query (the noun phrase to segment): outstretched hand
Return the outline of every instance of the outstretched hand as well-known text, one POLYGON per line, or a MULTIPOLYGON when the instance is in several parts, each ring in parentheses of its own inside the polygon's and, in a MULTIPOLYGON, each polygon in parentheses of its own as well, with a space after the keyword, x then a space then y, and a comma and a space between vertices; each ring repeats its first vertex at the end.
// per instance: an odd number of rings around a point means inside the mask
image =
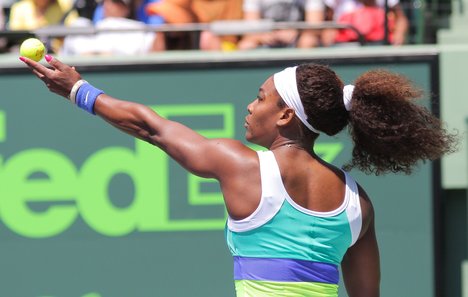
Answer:
POLYGON ((25 57, 18 58, 25 63, 37 77, 43 81, 46 85, 50 91, 55 93, 68 99, 68 97, 73 86, 77 81, 81 79, 81 75, 76 71, 74 67, 71 67, 61 62, 57 59, 47 54, 45 58, 51 67, 52 68, 48 68, 43 65, 25 57))

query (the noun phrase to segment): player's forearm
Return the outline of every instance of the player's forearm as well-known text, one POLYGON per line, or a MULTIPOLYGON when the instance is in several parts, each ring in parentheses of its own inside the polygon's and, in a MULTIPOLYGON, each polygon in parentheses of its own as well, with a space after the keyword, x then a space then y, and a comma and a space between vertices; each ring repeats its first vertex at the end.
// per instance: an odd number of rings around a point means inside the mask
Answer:
POLYGON ((54 68, 50 69, 43 65, 25 57, 20 57, 20 60, 27 64, 36 76, 45 82, 50 91, 66 98, 76 105, 80 108, 92 114, 96 114, 117 128, 131 135, 159 146, 169 136, 162 136, 163 128, 167 131, 170 121, 161 117, 145 105, 116 99, 109 96, 102 91, 81 78, 81 76, 74 68, 62 63, 50 55, 46 55, 44 59, 54 68))
MULTIPOLYGON (((201 177, 212 178, 216 178, 216 172, 220 170, 210 165, 209 159, 214 159, 213 154, 209 154, 209 157, 201 157, 209 151, 210 143, 206 138, 187 127, 177 122, 165 119, 160 116, 151 109, 144 105, 137 103, 115 99, 107 95, 103 94, 98 96, 94 106, 94 113, 109 123, 122 131, 145 141, 160 148, 190 172, 201 177)), ((213 162, 218 165, 221 162, 213 162)))
POLYGON ((148 142, 154 142, 155 137, 160 133, 160 128, 166 120, 158 115, 148 107, 138 103, 120 100, 111 97, 105 94, 100 94, 97 99, 94 106, 94 112, 110 124, 126 133, 148 142))

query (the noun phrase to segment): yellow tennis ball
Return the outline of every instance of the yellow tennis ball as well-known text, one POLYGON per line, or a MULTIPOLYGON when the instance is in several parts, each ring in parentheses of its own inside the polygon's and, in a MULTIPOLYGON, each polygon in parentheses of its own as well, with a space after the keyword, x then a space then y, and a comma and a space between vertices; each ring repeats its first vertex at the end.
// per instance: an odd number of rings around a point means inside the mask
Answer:
POLYGON ((35 38, 30 38, 28 39, 27 39, 21 44, 20 49, 20 55, 28 58, 33 60, 37 62, 41 60, 44 56, 46 52, 46 50, 44 44, 39 40, 35 38))

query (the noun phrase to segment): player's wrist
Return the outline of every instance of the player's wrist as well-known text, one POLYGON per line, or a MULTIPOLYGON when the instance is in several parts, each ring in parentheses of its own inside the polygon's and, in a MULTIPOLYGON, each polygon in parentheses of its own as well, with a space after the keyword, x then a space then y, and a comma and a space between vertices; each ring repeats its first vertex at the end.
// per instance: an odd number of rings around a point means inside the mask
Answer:
MULTIPOLYGON (((77 106, 83 109, 92 114, 94 114, 94 105, 96 100, 98 96, 104 93, 102 90, 96 88, 87 82, 85 81, 78 86, 74 97, 74 101, 77 106)), ((70 100, 73 102, 71 97, 70 100)), ((70 98, 71 96, 73 94, 70 94, 70 98)))
POLYGON ((87 82, 86 80, 80 79, 74 84, 71 90, 69 96, 68 94, 68 99, 74 104, 76 104, 76 95, 79 89, 83 84, 87 82))

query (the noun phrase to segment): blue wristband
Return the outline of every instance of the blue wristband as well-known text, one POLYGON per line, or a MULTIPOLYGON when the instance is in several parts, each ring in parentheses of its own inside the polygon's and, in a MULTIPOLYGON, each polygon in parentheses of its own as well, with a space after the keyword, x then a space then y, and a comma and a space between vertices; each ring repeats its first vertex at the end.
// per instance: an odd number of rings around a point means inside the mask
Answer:
POLYGON ((104 93, 103 91, 94 87, 90 84, 86 82, 86 83, 82 84, 79 89, 76 95, 76 105, 92 114, 96 114, 94 112, 94 106, 96 99, 99 95, 104 93))

